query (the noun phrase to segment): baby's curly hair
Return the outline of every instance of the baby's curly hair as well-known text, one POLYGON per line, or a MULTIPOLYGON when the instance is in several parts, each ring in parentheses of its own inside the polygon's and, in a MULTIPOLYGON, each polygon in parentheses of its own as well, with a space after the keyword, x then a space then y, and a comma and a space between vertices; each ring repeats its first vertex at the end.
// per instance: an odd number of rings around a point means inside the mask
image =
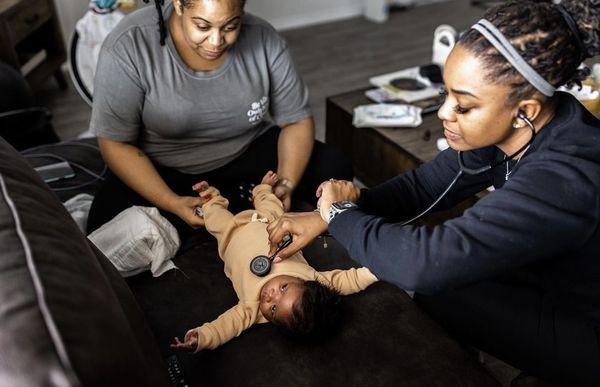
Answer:
MULTIPOLYGON (((529 65, 535 69, 544 79, 554 86, 581 84, 582 80, 589 75, 589 68, 577 69, 584 59, 600 54, 600 0, 564 0, 560 3, 576 22, 583 50, 578 46, 576 38, 556 5, 546 0, 513 0, 488 10, 484 17, 500 30, 529 65)), ((515 102, 532 95, 536 90, 478 31, 471 29, 463 35, 459 41, 459 45, 473 53, 482 60, 487 70, 486 79, 491 82, 508 84, 515 90, 510 102, 515 102)))
POLYGON ((293 338, 298 339, 321 339, 332 333, 341 321, 341 295, 335 290, 316 281, 306 281, 303 285, 304 289, 301 300, 294 305, 292 314, 292 318, 284 327, 287 334, 293 338))

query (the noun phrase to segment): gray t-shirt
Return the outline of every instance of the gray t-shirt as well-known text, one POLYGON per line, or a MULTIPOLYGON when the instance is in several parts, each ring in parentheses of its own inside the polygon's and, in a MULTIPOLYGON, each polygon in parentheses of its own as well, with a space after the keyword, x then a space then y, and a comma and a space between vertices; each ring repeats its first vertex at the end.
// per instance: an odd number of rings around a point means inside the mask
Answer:
MULTIPOLYGON (((160 46, 157 15, 154 7, 145 7, 125 17, 108 36, 102 46, 95 78, 91 130, 99 137, 136 144, 154 161, 185 173, 203 173, 227 164, 243 152, 253 140, 273 126, 273 121, 280 126, 298 121, 311 115, 308 92, 293 63, 286 43, 268 23, 252 15, 244 15, 238 40, 230 48, 225 62, 219 69, 207 72, 195 72, 187 67, 177 52, 169 35, 165 46, 160 46)), ((166 22, 174 9, 169 2, 164 11, 166 22)))

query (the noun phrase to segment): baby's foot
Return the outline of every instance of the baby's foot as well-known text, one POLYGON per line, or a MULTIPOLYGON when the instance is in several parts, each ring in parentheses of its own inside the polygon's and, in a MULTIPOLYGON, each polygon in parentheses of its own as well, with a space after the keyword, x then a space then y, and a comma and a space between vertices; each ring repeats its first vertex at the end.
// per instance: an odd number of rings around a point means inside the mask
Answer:
POLYGON ((268 171, 263 178, 261 182, 261 184, 267 184, 274 187, 278 180, 277 174, 272 171, 268 171))

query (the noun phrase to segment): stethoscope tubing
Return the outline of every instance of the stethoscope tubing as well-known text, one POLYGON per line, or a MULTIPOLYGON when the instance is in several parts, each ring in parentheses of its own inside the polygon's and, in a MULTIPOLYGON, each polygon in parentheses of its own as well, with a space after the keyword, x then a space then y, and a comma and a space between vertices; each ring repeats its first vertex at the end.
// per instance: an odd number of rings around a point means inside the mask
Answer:
MULTIPOLYGON (((469 168, 465 166, 463 159, 463 151, 457 151, 457 157, 459 169, 456 175, 446 188, 431 205, 417 215, 401 223, 401 227, 407 225, 419 219, 431 211, 448 193, 455 185, 463 175, 478 175, 486 172, 512 159, 528 148, 534 140, 536 136, 536 132, 534 124, 528 119, 524 113, 519 112, 519 118, 525 121, 532 131, 532 135, 529 141, 518 150, 503 160, 478 168, 469 168)), ((331 237, 330 233, 322 235, 327 237, 331 237)))
POLYGON ((463 151, 457 151, 457 157, 459 169, 456 175, 446 188, 438 197, 435 201, 422 212, 410 219, 401 223, 401 227, 411 223, 425 215, 435 207, 446 195, 454 186, 463 175, 478 175, 486 172, 512 159, 528 148, 534 140, 536 136, 536 132, 534 124, 529 120, 523 112, 519 112, 519 118, 523 119, 530 128, 532 132, 532 135, 529 141, 518 150, 503 160, 478 168, 469 168, 465 166, 463 159, 463 151))

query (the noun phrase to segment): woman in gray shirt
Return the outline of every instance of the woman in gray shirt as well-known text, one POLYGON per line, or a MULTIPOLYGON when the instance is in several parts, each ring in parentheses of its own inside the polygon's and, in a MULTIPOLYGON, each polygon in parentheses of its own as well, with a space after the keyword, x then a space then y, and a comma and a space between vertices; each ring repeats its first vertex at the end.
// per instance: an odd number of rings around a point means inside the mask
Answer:
POLYGON ((331 177, 351 179, 351 168, 340 153, 314 140, 314 126, 309 105, 308 92, 293 63, 286 42, 267 22, 243 12, 245 0, 175 0, 162 8, 157 0, 157 12, 150 7, 143 8, 126 17, 111 33, 103 44, 96 73, 91 129, 98 137, 102 154, 112 173, 97 194, 88 220, 88 232, 92 231, 131 205, 157 206, 182 234, 204 224, 194 211, 200 200, 191 190, 192 184, 205 179, 219 186, 232 199, 233 210, 238 211, 246 205, 246 193, 239 191, 240 183, 256 181, 270 168, 281 177, 276 192, 289 210, 292 193, 304 191, 312 194, 320 181, 331 177))

